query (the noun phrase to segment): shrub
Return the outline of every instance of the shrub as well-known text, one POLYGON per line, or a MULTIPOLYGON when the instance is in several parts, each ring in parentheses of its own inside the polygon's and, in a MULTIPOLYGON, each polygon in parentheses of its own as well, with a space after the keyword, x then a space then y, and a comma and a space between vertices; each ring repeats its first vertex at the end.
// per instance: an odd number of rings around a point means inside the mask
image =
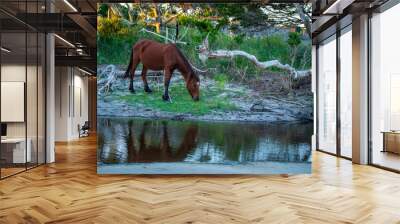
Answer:
POLYGON ((288 41, 287 41, 289 45, 289 46, 294 47, 295 47, 301 44, 301 40, 300 33, 296 32, 290 32, 288 37, 288 41))
POLYGON ((98 34, 101 36, 112 36, 120 32, 123 27, 123 26, 120 19, 116 17, 109 18, 99 17, 98 18, 98 34))

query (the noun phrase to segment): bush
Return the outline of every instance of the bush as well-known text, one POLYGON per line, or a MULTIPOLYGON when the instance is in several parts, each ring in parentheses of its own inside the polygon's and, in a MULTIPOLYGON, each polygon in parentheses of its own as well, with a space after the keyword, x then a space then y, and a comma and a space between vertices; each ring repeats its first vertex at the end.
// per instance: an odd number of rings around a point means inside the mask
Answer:
POLYGON ((120 19, 116 17, 111 18, 111 19, 100 17, 98 17, 98 34, 101 36, 112 36, 119 33, 124 28, 122 24, 120 19))
POLYGON ((294 47, 295 47, 301 44, 301 40, 300 33, 296 32, 290 32, 289 34, 288 41, 287 41, 289 45, 289 46, 294 47))

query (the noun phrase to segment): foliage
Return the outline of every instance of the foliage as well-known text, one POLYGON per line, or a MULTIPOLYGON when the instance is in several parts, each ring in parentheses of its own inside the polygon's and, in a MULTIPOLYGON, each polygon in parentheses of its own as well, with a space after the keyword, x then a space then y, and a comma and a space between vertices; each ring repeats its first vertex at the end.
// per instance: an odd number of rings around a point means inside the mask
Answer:
POLYGON ((183 15, 181 16, 180 16, 178 21, 181 26, 187 26, 196 28, 202 33, 211 33, 212 35, 216 33, 219 29, 219 26, 217 25, 213 25, 213 24, 210 20, 204 19, 199 19, 193 16, 183 15))
MULTIPOLYGON (((186 42, 186 45, 178 44, 178 46, 191 63, 199 68, 211 68, 212 72, 210 76, 218 80, 221 73, 229 76, 229 81, 256 78, 265 71, 259 69, 248 60, 244 58, 209 60, 204 64, 199 60, 197 48, 208 34, 209 36, 210 49, 242 50, 254 55, 261 61, 277 59, 286 64, 290 64, 299 69, 309 69, 311 65, 311 40, 298 32, 279 32, 262 35, 253 35, 242 32, 229 32, 233 27, 242 28, 248 18, 250 27, 251 17, 247 18, 243 13, 261 9, 258 5, 250 5, 214 4, 191 4, 192 13, 188 13, 188 9, 182 8, 177 4, 127 4, 130 8, 123 9, 120 4, 116 9, 118 16, 105 17, 103 3, 98 6, 101 13, 98 19, 98 64, 114 64, 127 65, 130 55, 132 46, 139 40, 144 38, 164 42, 162 38, 146 32, 141 32, 142 28, 165 35, 168 28, 169 35, 175 35, 175 29, 176 21, 179 25, 179 35, 180 41, 186 42), (161 29, 153 24, 159 19, 162 24, 161 29), (137 19, 128 18, 129 14, 137 19), (154 18, 161 15, 160 19, 154 18), (154 10, 154 5, 158 7, 154 10), (173 21, 168 23, 165 21, 173 21)), ((270 71, 278 71, 273 67, 270 71)), ((266 25, 265 30, 270 29, 266 25)), ((257 14, 262 12, 257 10, 257 14)), ((174 40, 175 36, 170 38, 174 40)))
POLYGON ((268 17, 265 13, 263 13, 262 9, 259 4, 255 3, 250 4, 213 4, 216 10, 218 15, 225 17, 225 18, 230 17, 232 22, 235 23, 240 22, 240 25, 244 27, 262 25, 267 23, 268 17))
POLYGON ((102 17, 107 17, 109 8, 110 7, 106 4, 100 4, 98 10, 98 15, 102 17))
POLYGON ((128 26, 122 23, 121 19, 115 18, 98 18, 98 34, 97 38, 98 52, 97 58, 99 64, 128 64, 129 59, 132 47, 139 40, 144 38, 151 39, 158 41, 162 41, 162 39, 156 37, 140 31, 143 27, 142 23, 134 26, 128 26))
POLYGON ((99 17, 98 26, 98 32, 100 35, 105 34, 114 34, 112 35, 118 34, 122 34, 124 29, 125 31, 126 29, 126 27, 124 27, 120 19, 116 17, 110 18, 110 19, 99 17))
POLYGON ((290 52, 291 58, 291 63, 289 63, 293 66, 295 64, 297 56, 298 56, 298 47, 301 43, 300 34, 297 32, 290 32, 288 38, 287 42, 291 48, 291 54, 290 52))
MULTIPOLYGON (((114 3, 109 5, 108 9, 125 20, 132 22, 135 20, 139 20, 150 25, 163 26, 165 22, 171 21, 176 16, 180 19, 185 20, 187 16, 206 21, 212 21, 219 28, 227 28, 231 30, 241 32, 241 28, 254 27, 264 27, 268 28, 272 27, 293 28, 309 31, 311 23, 311 4, 303 4, 299 3, 293 4, 271 4, 255 3, 241 4, 227 3, 223 4, 219 3, 194 3, 176 4, 160 3, 156 4, 114 3)), ((99 16, 104 16, 108 13, 103 12, 107 9, 106 4, 99 4, 99 16)), ((206 25, 204 22, 200 25, 206 25)), ((191 22, 198 22, 192 20, 191 22)))

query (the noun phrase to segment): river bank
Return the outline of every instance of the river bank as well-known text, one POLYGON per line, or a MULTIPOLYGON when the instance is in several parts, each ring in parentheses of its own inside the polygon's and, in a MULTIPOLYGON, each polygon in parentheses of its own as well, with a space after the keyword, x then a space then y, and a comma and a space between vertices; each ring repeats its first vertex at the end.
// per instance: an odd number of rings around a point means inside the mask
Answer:
MULTIPOLYGON (((291 91, 287 91, 282 88, 283 83, 279 83, 282 79, 275 74, 266 74, 260 78, 257 82, 242 84, 244 83, 223 82, 204 76, 200 76, 201 84, 200 90, 201 94, 201 98, 199 102, 193 102, 187 92, 180 74, 174 74, 171 81, 170 90, 171 102, 166 102, 162 101, 161 96, 163 92, 163 84, 162 77, 156 77, 148 79, 153 92, 149 94, 143 91, 143 85, 140 76, 135 78, 134 85, 137 93, 133 94, 128 91, 128 80, 120 78, 116 79, 108 93, 98 92, 98 106, 97 115, 102 116, 156 118, 178 120, 232 121, 253 122, 282 122, 311 121, 313 118, 313 102, 311 92, 307 87, 301 87, 291 91)), ((98 81, 100 90, 104 78, 100 76, 98 81)), ((98 66, 101 69, 105 66, 98 66)))

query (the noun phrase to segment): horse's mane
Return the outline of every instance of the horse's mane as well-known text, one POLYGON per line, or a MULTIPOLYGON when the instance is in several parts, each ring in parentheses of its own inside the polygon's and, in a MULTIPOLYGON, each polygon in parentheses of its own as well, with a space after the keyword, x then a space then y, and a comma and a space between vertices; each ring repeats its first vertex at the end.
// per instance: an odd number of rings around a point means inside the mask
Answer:
POLYGON ((190 73, 193 75, 197 82, 198 80, 199 82, 199 78, 196 72, 195 73, 191 65, 187 59, 183 54, 179 48, 177 47, 176 46, 177 51, 182 59, 186 67, 188 67, 190 69, 190 73))

